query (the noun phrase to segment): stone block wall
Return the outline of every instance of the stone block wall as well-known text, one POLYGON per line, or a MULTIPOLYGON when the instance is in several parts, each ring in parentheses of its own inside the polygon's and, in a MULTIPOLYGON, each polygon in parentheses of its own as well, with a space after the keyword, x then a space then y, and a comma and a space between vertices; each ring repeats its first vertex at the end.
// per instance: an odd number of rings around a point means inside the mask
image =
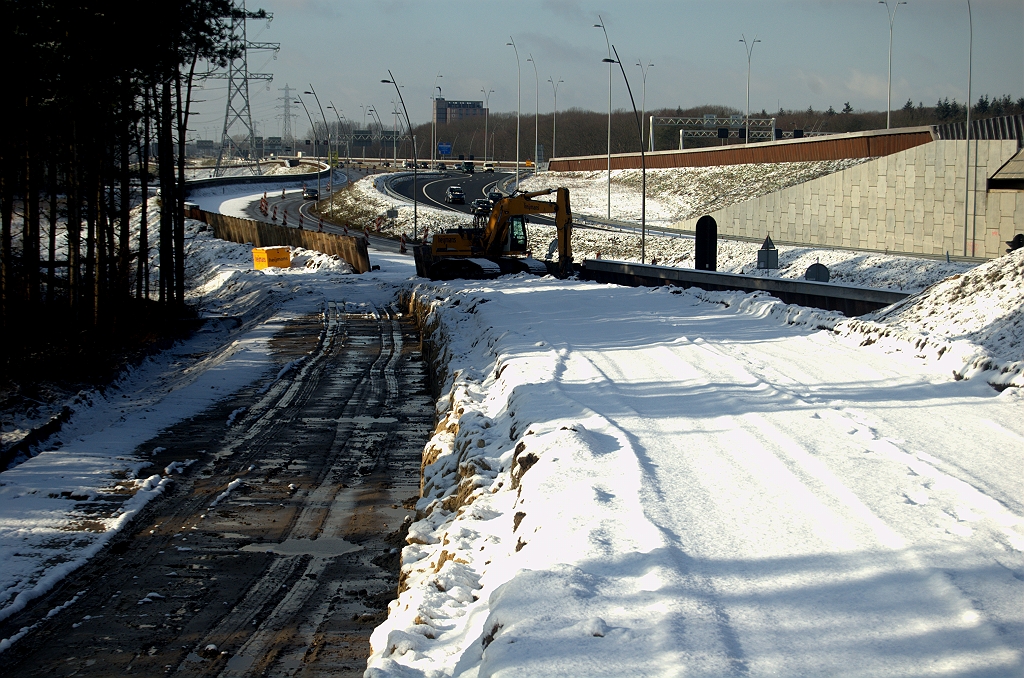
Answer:
MULTIPOLYGON (((711 214, 717 222, 719 235, 763 238, 769 234, 776 243, 841 247, 915 254, 965 256, 965 197, 967 193, 967 256, 991 258, 1004 254, 1005 242, 1024 230, 1024 191, 986 190, 988 179, 1017 152, 1017 141, 971 140, 971 191, 966 191, 966 142, 939 140, 868 161, 845 170, 723 208, 711 214)), ((693 231, 697 218, 675 224, 680 229, 693 231)))

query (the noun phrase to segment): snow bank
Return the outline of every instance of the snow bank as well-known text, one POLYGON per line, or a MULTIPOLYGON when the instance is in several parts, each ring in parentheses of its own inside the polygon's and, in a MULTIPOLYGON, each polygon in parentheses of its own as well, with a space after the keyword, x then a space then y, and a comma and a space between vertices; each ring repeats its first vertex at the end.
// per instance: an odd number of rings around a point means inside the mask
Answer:
POLYGON ((372 637, 367 676, 602 675, 908 675, 925 662, 937 671, 1009 674, 1023 666, 1017 632, 996 633, 1024 621, 1018 608, 1020 580, 986 569, 1004 561, 1012 572, 1024 571, 1024 521, 1019 500, 1020 478, 1005 473, 1021 464, 1013 449, 1024 437, 1011 395, 941 377, 919 360, 837 341, 838 315, 785 305, 765 295, 619 287, 513 276, 492 282, 421 286, 412 295, 439 378, 438 425, 423 454, 422 496, 403 551, 399 596, 372 637), (966 423, 947 430, 934 426, 937 415, 966 423), (983 431, 967 423, 980 417, 993 423, 983 431))
MULTIPOLYGON (((724 207, 855 166, 868 159, 845 159, 826 161, 746 164, 709 167, 648 169, 646 213, 650 225, 668 226, 680 221, 710 213, 724 207)), ((551 187, 565 187, 570 189, 574 213, 606 217, 608 207, 608 171, 546 172, 533 175, 520 182, 521 190, 530 191, 551 187)), ((619 220, 640 222, 642 170, 629 169, 611 171, 611 218, 619 220)))
POLYGON ((839 324, 837 331, 862 345, 876 344, 889 350, 902 351, 947 365, 956 379, 982 378, 999 387, 1024 387, 1024 250, 1017 251, 985 263, 964 273, 948 277, 904 301, 858 319, 850 319, 839 324))

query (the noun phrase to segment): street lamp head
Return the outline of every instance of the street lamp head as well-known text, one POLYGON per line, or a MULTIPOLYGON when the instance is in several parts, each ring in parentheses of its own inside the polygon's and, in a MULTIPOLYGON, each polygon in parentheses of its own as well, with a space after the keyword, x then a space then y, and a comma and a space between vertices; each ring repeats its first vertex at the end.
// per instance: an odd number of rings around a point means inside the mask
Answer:
POLYGON ((394 81, 386 79, 382 79, 381 82, 383 83, 390 84, 394 84, 394 81))
POLYGON ((593 27, 598 28, 602 28, 605 27, 601 24, 594 24, 593 27))
POLYGON ((615 63, 619 63, 619 62, 613 59, 607 58, 605 58, 601 60, 604 63, 608 63, 610 64, 615 63))

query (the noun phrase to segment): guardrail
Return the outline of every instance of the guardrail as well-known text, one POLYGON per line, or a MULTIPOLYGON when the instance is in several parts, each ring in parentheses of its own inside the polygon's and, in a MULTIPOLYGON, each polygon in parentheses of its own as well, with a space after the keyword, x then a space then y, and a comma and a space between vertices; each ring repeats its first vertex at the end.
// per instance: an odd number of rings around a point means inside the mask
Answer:
POLYGON ((299 174, 248 175, 242 176, 228 176, 186 180, 186 193, 203 188, 243 184, 282 184, 304 182, 316 182, 319 175, 320 179, 329 179, 333 170, 326 166, 322 170, 299 174))
POLYGON ((660 286, 697 287, 711 291, 737 290, 746 292, 765 291, 787 303, 842 312, 846 316, 859 316, 908 298, 908 293, 801 280, 750 276, 728 273, 687 269, 600 259, 586 259, 582 264, 580 276, 584 279, 629 286, 660 286))

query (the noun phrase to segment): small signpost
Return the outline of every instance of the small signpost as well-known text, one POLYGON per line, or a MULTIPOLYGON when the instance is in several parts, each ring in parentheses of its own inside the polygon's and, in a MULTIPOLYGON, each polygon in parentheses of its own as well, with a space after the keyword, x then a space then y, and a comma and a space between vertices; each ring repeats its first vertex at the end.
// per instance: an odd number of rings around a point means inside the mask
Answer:
POLYGON ((778 257, 778 251, 770 237, 766 236, 764 243, 757 253, 757 269, 770 270, 779 268, 778 257))

